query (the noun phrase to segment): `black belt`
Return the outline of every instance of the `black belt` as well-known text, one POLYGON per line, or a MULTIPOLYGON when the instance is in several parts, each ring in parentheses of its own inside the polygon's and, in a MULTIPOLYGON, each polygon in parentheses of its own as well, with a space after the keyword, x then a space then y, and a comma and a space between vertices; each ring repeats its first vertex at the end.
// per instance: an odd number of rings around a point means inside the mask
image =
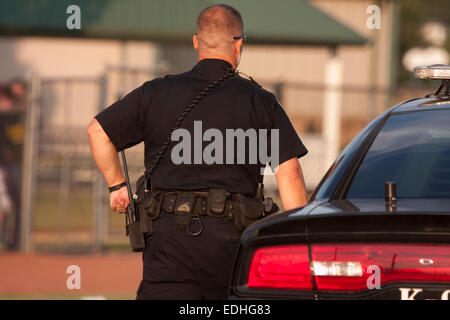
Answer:
MULTIPOLYGON (((192 191, 195 198, 195 202, 192 214, 193 217, 206 215, 216 217, 224 217, 230 220, 234 220, 234 214, 236 203, 234 199, 236 195, 232 194, 228 195, 225 204, 223 213, 215 213, 210 210, 208 200, 209 202, 208 192, 196 191, 192 191)), ((162 192, 160 196, 162 197, 161 204, 161 209, 168 213, 173 213, 175 212, 177 200, 180 193, 179 191, 170 191, 166 192, 162 192)))

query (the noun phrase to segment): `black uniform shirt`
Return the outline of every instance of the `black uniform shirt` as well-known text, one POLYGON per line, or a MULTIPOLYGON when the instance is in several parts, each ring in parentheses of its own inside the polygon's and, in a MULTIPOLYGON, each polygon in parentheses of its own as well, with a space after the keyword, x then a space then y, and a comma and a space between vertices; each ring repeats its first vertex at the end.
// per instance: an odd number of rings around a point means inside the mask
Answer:
MULTIPOLYGON (((274 95, 248 80, 235 75, 221 84, 196 105, 182 123, 181 128, 187 129, 191 135, 191 164, 174 164, 171 159, 171 150, 179 142, 173 141, 152 176, 153 188, 167 190, 201 190, 211 188, 225 188, 229 191, 251 195, 255 192, 257 183, 262 181, 261 168, 266 164, 249 164, 249 147, 247 139, 245 164, 226 164, 226 129, 268 129, 279 129, 279 165, 287 160, 304 156, 308 152, 299 138, 286 114, 274 95), (202 133, 211 128, 217 128, 223 135, 223 164, 207 164, 202 159, 200 164, 194 164, 194 140, 203 138, 194 135, 194 121, 201 121, 202 133)), ((204 59, 197 63, 192 70, 182 74, 155 79, 144 84, 97 115, 96 118, 119 152, 120 151, 144 141, 145 145, 145 163, 147 168, 157 155, 179 116, 188 104, 209 84, 224 74, 231 66, 227 61, 216 59, 204 59)), ((212 142, 203 141, 203 150, 212 142)), ((267 153, 270 157, 270 145, 267 153)))
POLYGON ((21 111, 10 111, 6 112, 0 113, 0 165, 20 164, 22 160, 22 153, 25 135, 25 114, 21 111))

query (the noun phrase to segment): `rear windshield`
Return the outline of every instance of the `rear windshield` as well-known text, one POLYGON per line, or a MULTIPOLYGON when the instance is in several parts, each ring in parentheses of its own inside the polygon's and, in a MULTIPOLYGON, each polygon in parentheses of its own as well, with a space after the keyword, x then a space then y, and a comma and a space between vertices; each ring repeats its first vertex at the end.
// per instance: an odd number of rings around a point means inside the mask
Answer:
POLYGON ((397 183, 397 198, 428 199, 435 199, 439 198, 450 199, 450 110, 434 110, 394 115, 390 117, 374 141, 352 181, 346 197, 352 199, 384 198, 384 182, 393 181, 397 183))

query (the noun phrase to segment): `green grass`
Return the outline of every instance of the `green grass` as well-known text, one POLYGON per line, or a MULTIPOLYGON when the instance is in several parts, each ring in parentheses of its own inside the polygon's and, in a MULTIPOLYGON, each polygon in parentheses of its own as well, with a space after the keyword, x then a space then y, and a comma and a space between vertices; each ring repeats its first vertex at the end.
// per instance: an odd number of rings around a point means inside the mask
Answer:
MULTIPOLYGON (((71 187, 66 205, 60 202, 59 186, 55 185, 41 183, 37 191, 34 224, 34 229, 41 231, 58 231, 62 228, 69 231, 91 230, 93 227, 93 215, 92 188, 84 186, 71 187), (64 213, 67 219, 64 221, 62 216, 64 213)), ((109 228, 116 230, 123 228, 124 224, 124 216, 113 213, 110 209, 108 199, 105 199, 104 205, 105 207, 105 215, 108 215, 109 224, 109 228)))
MULTIPOLYGON (((35 243, 34 250, 37 252, 46 253, 44 252, 53 253, 62 253, 81 254, 92 253, 93 247, 91 243, 85 242, 77 242, 71 241, 65 244, 58 242, 55 237, 54 241, 41 242, 35 243)), ((107 253, 118 252, 127 253, 132 252, 131 249, 130 244, 128 239, 124 239, 123 241, 107 241, 103 243, 102 253, 107 253)))
MULTIPOLYGON (((59 185, 55 183, 50 183, 40 182, 36 194, 35 214, 33 218, 33 231, 35 236, 34 245, 36 251, 43 252, 88 252, 92 251, 94 231, 93 200, 93 194, 91 185, 71 185, 68 195, 66 204, 60 201, 60 194, 59 185)), ((108 221, 107 230, 108 237, 103 247, 104 251, 126 251, 130 250, 128 240, 125 236, 125 226, 124 215, 120 215, 111 211, 109 207, 109 201, 108 194, 105 194, 104 205, 104 221, 108 221)))

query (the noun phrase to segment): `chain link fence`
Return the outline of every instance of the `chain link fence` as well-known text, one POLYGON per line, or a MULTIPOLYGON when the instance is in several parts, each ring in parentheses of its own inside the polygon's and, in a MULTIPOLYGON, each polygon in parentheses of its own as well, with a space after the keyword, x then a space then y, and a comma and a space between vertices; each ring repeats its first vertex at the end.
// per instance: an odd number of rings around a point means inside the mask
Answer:
MULTIPOLYGON (((105 249, 105 245, 119 246, 127 244, 124 234, 124 216, 112 215, 109 209, 109 194, 103 179, 92 158, 86 131, 88 122, 104 108, 145 81, 156 76, 151 70, 129 69, 106 66, 103 76, 91 78, 57 78, 37 80, 38 93, 32 106, 35 112, 31 122, 36 124, 34 128, 28 126, 27 131, 32 132, 32 138, 35 149, 33 153, 33 170, 34 181, 32 185, 33 192, 29 195, 30 209, 28 214, 32 217, 30 235, 24 237, 23 241, 30 243, 29 250, 44 251, 100 251, 105 249)), ((134 181, 143 171, 143 144, 127 150, 130 175, 134 181)))

